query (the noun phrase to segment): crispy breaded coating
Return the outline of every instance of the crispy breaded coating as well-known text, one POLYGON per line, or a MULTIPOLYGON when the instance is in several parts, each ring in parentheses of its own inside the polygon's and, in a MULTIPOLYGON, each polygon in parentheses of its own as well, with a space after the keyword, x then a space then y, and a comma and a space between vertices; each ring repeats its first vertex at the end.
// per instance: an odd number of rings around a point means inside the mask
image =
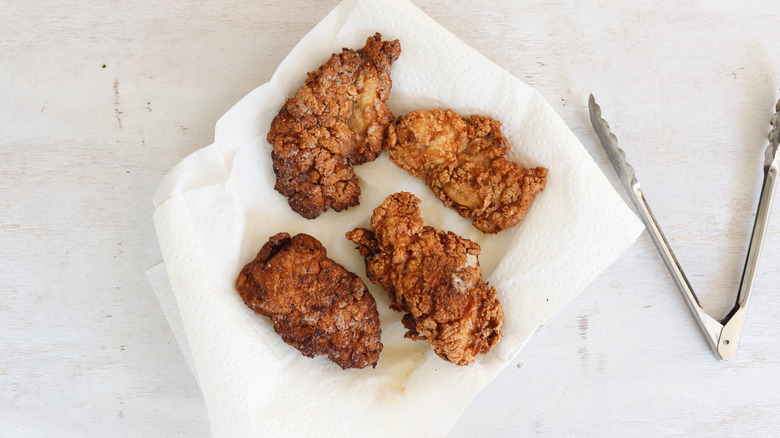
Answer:
POLYGON ((376 303, 363 281, 357 276, 327 257, 326 250, 316 238, 305 234, 298 234, 292 237, 286 233, 278 233, 270 238, 258 253, 255 259, 243 268, 237 280, 237 290, 246 304, 258 314, 270 317, 274 328, 286 343, 298 349, 305 356, 326 355, 343 369, 376 366, 382 348, 381 331, 376 303))
POLYGON ((371 230, 359 228, 347 233, 347 238, 358 244, 358 249, 365 260, 368 277, 387 291, 391 299, 391 309, 407 312, 401 320, 408 330, 405 337, 417 340, 427 340, 438 356, 457 365, 471 364, 478 354, 490 351, 500 340, 504 315, 495 290, 484 282, 478 259, 480 248, 478 244, 451 232, 446 232, 424 225, 418 205, 420 200, 410 193, 400 192, 390 196, 372 213, 371 230))
POLYGON ((526 215, 529 205, 536 195, 544 189, 548 170, 542 167, 525 169, 504 157, 510 145, 501 133, 501 122, 489 118, 475 115, 466 120, 451 110, 435 110, 415 111, 398 118, 395 125, 388 128, 386 148, 392 161, 413 176, 423 179, 439 200, 465 218, 474 216, 473 226, 485 233, 495 233, 515 225, 526 215))
POLYGON ((368 39, 364 48, 356 51, 344 48, 341 53, 332 55, 329 60, 316 71, 310 73, 303 87, 287 100, 272 123, 266 140, 273 146, 272 159, 276 179, 275 190, 287 197, 290 208, 308 219, 314 219, 329 208, 339 211, 359 204, 360 187, 352 166, 375 160, 381 152, 386 129, 394 118, 385 104, 391 89, 391 66, 400 54, 400 41, 383 41, 378 33, 368 39))

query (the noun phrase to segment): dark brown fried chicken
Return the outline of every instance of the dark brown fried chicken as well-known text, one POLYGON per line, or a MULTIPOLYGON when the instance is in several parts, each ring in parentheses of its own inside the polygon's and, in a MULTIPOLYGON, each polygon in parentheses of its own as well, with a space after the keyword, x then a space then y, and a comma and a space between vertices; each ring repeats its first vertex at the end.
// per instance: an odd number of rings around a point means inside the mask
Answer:
POLYGON ((538 193, 544 189, 548 170, 542 167, 525 169, 503 157, 510 146, 501 133, 499 121, 475 115, 465 120, 451 110, 413 111, 398 118, 395 126, 389 126, 386 147, 392 161, 413 176, 423 179, 445 206, 453 209, 463 217, 474 216, 473 226, 485 233, 495 233, 517 224, 526 214, 530 203, 538 193))
POLYGON ((340 54, 335 54, 315 72, 311 72, 304 85, 292 97, 288 98, 271 125, 267 140, 273 147, 272 159, 276 180, 275 189, 287 198, 291 208, 306 218, 314 219, 329 208, 339 211, 359 204, 360 188, 352 167, 375 159, 381 153, 386 127, 394 120, 385 103, 389 95, 392 83, 390 75, 392 63, 400 56, 400 41, 383 41, 378 33, 368 39, 364 48, 356 51, 345 48, 340 54))
POLYGON ((243 268, 237 280, 237 289, 244 302, 257 313, 271 318, 275 330, 287 344, 294 346, 306 356, 324 355, 343 368, 363 368, 370 365, 375 367, 383 346, 380 340, 381 332, 376 302, 360 278, 326 256, 326 250, 317 239, 304 233, 291 237, 286 233, 279 233, 271 237, 261 249, 254 260, 243 268))
POLYGON ((417 340, 427 340, 440 357, 458 365, 466 365, 473 362, 478 354, 487 352, 499 342, 504 315, 495 289, 481 280, 482 273, 478 260, 480 249, 478 244, 455 234, 424 226, 418 205, 420 199, 409 193, 401 192, 389 196, 374 212, 371 219, 371 230, 359 228, 347 233, 347 238, 356 243, 361 254, 365 259, 368 277, 388 292, 392 302, 391 309, 407 312, 401 321, 408 330, 405 337, 417 340))

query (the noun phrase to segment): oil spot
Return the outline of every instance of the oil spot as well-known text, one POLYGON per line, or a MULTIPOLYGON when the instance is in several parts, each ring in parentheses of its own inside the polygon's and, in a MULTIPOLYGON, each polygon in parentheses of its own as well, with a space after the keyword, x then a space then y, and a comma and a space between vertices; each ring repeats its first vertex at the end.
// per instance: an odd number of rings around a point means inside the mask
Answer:
POLYGON ((120 410, 118 414, 118 418, 122 419, 124 418, 123 411, 120 410))
POLYGON ((565 397, 566 393, 570 386, 570 384, 567 384, 562 393, 561 398, 562 400, 565 397))
POLYGON ((382 353, 382 357, 377 367, 382 369, 383 377, 381 393, 387 395, 404 396, 406 391, 406 387, 417 369, 421 366, 432 352, 427 343, 411 342, 391 346, 385 345, 382 353))
POLYGON ((114 96, 114 112, 117 123, 119 128, 122 129, 123 127, 122 120, 122 116, 123 112, 121 108, 119 93, 119 80, 115 79, 113 86, 114 96))
POLYGON ((583 315, 578 317, 578 321, 579 333, 582 338, 583 339, 587 339, 587 333, 589 326, 589 322, 588 317, 587 315, 583 315))

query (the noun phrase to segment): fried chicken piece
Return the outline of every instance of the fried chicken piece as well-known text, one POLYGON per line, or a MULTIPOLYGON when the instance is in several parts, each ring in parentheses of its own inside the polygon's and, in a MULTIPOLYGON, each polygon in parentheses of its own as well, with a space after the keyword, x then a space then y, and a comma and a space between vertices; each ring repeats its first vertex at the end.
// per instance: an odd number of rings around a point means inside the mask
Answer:
POLYGON ((237 290, 246 304, 258 314, 270 317, 274 328, 286 343, 298 349, 305 356, 326 355, 343 369, 376 366, 382 347, 379 317, 375 301, 360 278, 329 258, 325 249, 317 239, 305 234, 298 234, 292 237, 287 233, 278 233, 270 238, 257 254, 256 258, 242 269, 237 280, 237 290))
POLYGON ((271 125, 267 140, 273 146, 272 159, 276 179, 275 190, 287 197, 290 208, 308 219, 314 219, 329 208, 339 211, 359 204, 360 187, 352 166, 375 160, 381 152, 386 129, 394 118, 385 104, 391 89, 391 66, 400 54, 400 41, 382 41, 380 33, 368 38, 364 48, 356 51, 344 48, 341 54, 335 54, 316 71, 310 73, 302 88, 286 101, 271 125))
POLYGON ((482 232, 492 234, 515 225, 526 215, 529 205, 536 195, 544 189, 548 170, 542 167, 525 169, 504 157, 510 145, 501 133, 501 122, 486 117, 474 115, 468 119, 464 119, 451 110, 444 111, 435 109, 426 111, 414 111, 398 118, 395 125, 388 128, 386 148, 392 161, 413 176, 423 179, 439 200, 465 218, 474 217, 473 225, 482 232))
POLYGON ((358 250, 365 259, 367 274, 371 281, 380 285, 388 292, 394 310, 406 312, 401 321, 408 330, 405 337, 417 340, 427 340, 435 352, 444 359, 458 365, 471 364, 478 354, 487 352, 499 342, 504 316, 495 289, 482 281, 482 271, 479 264, 480 245, 451 232, 446 232, 424 225, 418 205, 420 200, 410 193, 400 192, 390 196, 372 213, 371 230, 359 228, 347 233, 347 238, 358 244, 358 250))

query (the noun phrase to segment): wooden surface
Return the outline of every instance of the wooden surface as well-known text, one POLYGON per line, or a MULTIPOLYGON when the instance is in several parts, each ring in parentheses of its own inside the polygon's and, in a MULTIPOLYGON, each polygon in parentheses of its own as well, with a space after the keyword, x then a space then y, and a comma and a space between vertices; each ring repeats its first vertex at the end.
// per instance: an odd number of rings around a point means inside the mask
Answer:
MULTIPOLYGON (((215 121, 244 94, 265 82, 295 43, 337 4, 337 0, 276 2, 208 1, 163 2, 69 1, 41 4, 9 0, 0 12, 0 203, 0 436, 209 436, 204 403, 144 273, 161 259, 152 222, 152 195, 165 172, 189 153, 212 142, 215 121)), ((588 123, 587 94, 594 93, 638 173, 647 196, 706 310, 718 318, 725 316, 735 299, 759 192, 768 125, 780 88, 779 10, 770 0, 736 7, 736 2, 503 1, 487 2, 417 0, 415 4, 471 46, 539 91, 561 115, 617 188, 617 181, 588 123)), ((489 436, 777 436, 780 432, 780 262, 780 209, 773 214, 737 359, 724 363, 716 362, 679 296, 646 234, 573 302, 543 326, 511 365, 474 400, 451 431, 450 437, 489 436)))

